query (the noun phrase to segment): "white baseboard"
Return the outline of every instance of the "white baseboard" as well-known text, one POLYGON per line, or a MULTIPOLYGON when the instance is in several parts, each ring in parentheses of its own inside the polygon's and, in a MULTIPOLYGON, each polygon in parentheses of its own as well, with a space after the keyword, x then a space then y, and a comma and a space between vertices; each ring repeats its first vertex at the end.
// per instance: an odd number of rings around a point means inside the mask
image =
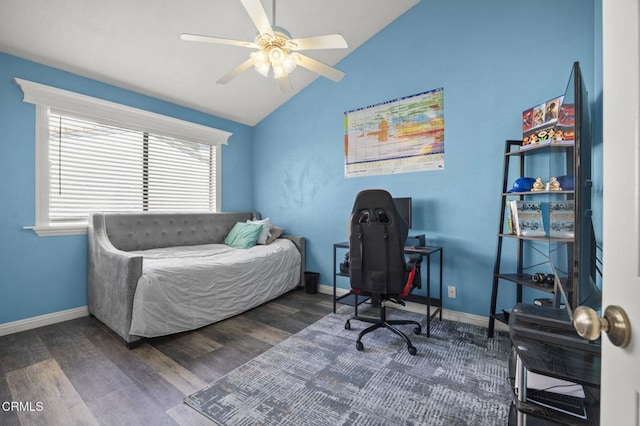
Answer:
MULTIPOLYGON (((485 327, 488 325, 488 316, 481 316, 447 309, 443 308, 442 313, 443 319, 465 323, 485 327)), ((411 302, 406 302, 406 306, 393 306, 397 309, 404 310, 422 314, 425 314, 425 305, 411 302)), ((320 293, 333 295, 333 286, 321 284, 318 289, 320 293)), ((508 331, 508 326, 496 320, 495 325, 495 330, 500 331, 508 331)), ((345 289, 337 288, 336 291, 337 296, 340 296, 349 292, 345 289)))
POLYGON ((89 314, 87 306, 84 306, 63 311, 56 312, 39 316, 16 321, 2 324, 0 324, 0 336, 3 336, 40 327, 74 319, 86 316, 89 314))
MULTIPOLYGON (((3 336, 61 322, 87 316, 89 314, 87 306, 85 306, 57 312, 16 321, 8 323, 0 324, 0 336, 3 336)), ((443 309, 443 318, 449 320, 472 324, 485 327, 487 324, 487 317, 445 309, 443 309)), ((425 313, 425 305, 411 302, 407 302, 406 307, 398 306, 397 309, 402 309, 423 314, 425 313)), ((320 293, 333 295, 333 287, 328 285, 320 284, 318 290, 320 293)), ((508 331, 508 327, 504 324, 496 321, 495 330, 508 331)), ((346 294, 349 290, 338 288, 336 290, 338 296, 346 294)))

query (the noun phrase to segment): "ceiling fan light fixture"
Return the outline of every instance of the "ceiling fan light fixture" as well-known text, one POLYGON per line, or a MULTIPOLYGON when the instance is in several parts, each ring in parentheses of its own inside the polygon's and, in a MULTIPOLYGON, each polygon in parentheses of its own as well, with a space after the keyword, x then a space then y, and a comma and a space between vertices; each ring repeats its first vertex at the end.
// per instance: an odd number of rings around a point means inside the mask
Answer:
POLYGON ((250 57, 255 69, 261 74, 266 77, 268 77, 269 73, 270 66, 269 57, 267 53, 263 50, 259 50, 251 53, 250 57))
MULTIPOLYGON (((278 52, 274 55, 269 54, 269 58, 272 66, 275 78, 281 78, 286 76, 290 74, 296 67, 297 63, 292 54, 290 54, 285 50, 278 48, 277 47, 278 52)), ((272 48, 272 51, 276 49, 276 48, 272 48)))
POLYGON ((296 67, 297 66, 297 62, 295 56, 294 58, 294 54, 287 54, 283 62, 283 65, 287 74, 291 73, 296 67))
POLYGON ((289 44, 290 36, 286 31, 278 27, 274 27, 274 34, 258 34, 256 38, 256 44, 259 48, 260 56, 251 56, 253 62, 255 67, 262 75, 267 76, 270 68, 272 68, 274 78, 281 78, 286 76, 292 72, 296 67, 298 62, 290 52, 289 44))
POLYGON ((284 77, 288 75, 288 73, 285 69, 285 67, 281 64, 277 64, 273 66, 273 68, 274 78, 278 79, 284 77))
POLYGON ((290 54, 287 49, 284 48, 279 45, 272 45, 264 46, 261 50, 251 53, 250 57, 255 69, 261 74, 267 78, 269 75, 269 70, 273 68, 273 74, 274 78, 281 78, 286 76, 296 68, 297 64, 296 54, 290 54))
POLYGON ((276 46, 273 46, 269 48, 269 51, 268 56, 272 65, 277 65, 281 64, 285 61, 285 57, 288 56, 280 47, 276 46))

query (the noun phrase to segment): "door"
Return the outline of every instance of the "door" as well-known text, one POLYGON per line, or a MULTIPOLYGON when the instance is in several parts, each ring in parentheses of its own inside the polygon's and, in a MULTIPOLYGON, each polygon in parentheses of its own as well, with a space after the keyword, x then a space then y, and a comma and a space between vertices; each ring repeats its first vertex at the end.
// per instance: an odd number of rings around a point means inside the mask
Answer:
POLYGON ((623 349, 612 345, 607 337, 602 336, 602 352, 601 425, 640 425, 640 409, 640 230, 640 183, 640 143, 639 139, 640 119, 640 69, 639 65, 640 35, 639 25, 640 9, 638 0, 603 0, 603 112, 604 116, 603 169, 604 195, 603 218, 603 308, 610 305, 617 305, 623 308, 629 317, 632 331, 631 344, 623 349))

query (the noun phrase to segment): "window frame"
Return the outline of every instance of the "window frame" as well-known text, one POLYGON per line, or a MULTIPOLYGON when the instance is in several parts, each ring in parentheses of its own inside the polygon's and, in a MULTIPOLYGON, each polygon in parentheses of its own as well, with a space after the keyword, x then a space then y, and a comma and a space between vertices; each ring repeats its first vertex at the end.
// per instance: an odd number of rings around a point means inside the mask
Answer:
POLYGON ((35 104, 35 226, 25 227, 35 231, 38 236, 69 235, 79 235, 86 234, 88 225, 84 222, 68 223, 52 223, 49 216, 49 192, 50 188, 49 153, 49 113, 52 108, 109 124, 202 144, 213 145, 216 149, 216 209, 221 211, 221 174, 222 164, 221 145, 226 145, 232 133, 218 129, 139 109, 26 80, 15 78, 16 82, 24 93, 23 102, 35 104))

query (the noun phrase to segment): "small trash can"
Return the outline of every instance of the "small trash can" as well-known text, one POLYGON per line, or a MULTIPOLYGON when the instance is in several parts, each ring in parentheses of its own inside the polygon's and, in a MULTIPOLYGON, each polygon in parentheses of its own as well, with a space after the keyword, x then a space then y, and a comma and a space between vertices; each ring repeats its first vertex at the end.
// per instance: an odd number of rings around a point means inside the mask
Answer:
POLYGON ((305 271, 304 273, 305 283, 305 287, 306 293, 311 294, 316 294, 318 291, 319 273, 315 272, 311 272, 305 271))

